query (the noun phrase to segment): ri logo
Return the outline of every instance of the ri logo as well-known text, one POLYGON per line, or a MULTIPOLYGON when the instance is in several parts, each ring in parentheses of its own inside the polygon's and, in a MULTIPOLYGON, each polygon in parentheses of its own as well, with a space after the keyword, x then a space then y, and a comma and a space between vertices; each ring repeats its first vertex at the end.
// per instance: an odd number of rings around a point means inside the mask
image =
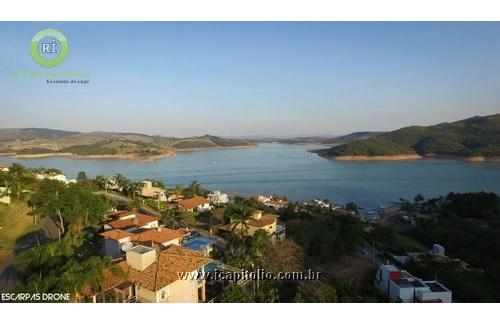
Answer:
POLYGON ((32 39, 30 45, 30 51, 32 59, 39 65, 48 68, 53 68, 63 63, 68 56, 69 48, 68 42, 65 36, 60 32, 54 29, 48 28, 36 33, 32 39))

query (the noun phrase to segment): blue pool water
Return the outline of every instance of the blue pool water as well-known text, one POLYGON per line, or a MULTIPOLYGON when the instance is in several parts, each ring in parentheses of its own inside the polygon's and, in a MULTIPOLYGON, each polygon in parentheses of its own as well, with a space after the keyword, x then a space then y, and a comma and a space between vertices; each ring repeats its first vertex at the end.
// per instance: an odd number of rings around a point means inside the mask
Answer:
POLYGON ((213 239, 202 236, 196 236, 196 237, 190 240, 189 240, 183 244, 184 246, 185 247, 196 250, 202 250, 211 245, 215 243, 215 240, 213 239))

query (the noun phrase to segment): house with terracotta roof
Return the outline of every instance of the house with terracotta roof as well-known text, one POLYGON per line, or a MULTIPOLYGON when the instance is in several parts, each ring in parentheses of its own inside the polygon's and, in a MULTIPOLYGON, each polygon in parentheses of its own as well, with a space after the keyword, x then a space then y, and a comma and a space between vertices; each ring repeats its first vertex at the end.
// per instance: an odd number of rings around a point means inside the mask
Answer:
POLYGON ((121 272, 120 274, 107 270, 104 274, 104 292, 95 295, 90 288, 86 287, 85 294, 91 296, 92 301, 148 302, 177 303, 186 302, 191 303, 204 302, 206 297, 204 269, 207 264, 215 261, 206 257, 200 252, 175 245, 169 245, 164 251, 142 245, 138 245, 127 250, 126 255, 126 260, 121 261, 117 265, 121 272))
POLYGON ((287 200, 274 196, 270 196, 259 195, 256 199, 268 207, 278 210, 287 207, 289 203, 287 200))
POLYGON ((109 230, 99 234, 104 238, 103 251, 104 255, 112 257, 118 257, 122 256, 125 249, 132 246, 132 234, 126 231, 118 229, 109 230))
POLYGON ((118 212, 114 212, 110 215, 110 219, 104 224, 104 229, 108 230, 111 229, 119 229, 131 232, 140 228, 146 229, 155 228, 159 227, 159 218, 157 217, 144 214, 137 212, 132 212, 120 211, 118 212))
POLYGON ((196 211, 199 212, 203 212, 211 209, 212 208, 208 199, 205 198, 200 196, 196 196, 188 199, 180 200, 178 203, 180 209, 184 211, 192 212, 196 211))
POLYGON ((131 240, 134 244, 139 244, 147 246, 152 247, 164 248, 170 245, 180 245, 182 240, 186 233, 182 230, 175 230, 167 228, 161 227, 156 228, 158 229, 146 229, 132 235, 131 240))
POLYGON ((243 233, 248 236, 253 236, 257 230, 265 230, 271 236, 273 240, 276 239, 277 224, 278 220, 278 215, 268 213, 264 214, 262 210, 254 210, 253 216, 246 221, 248 228, 246 231, 243 231, 244 227, 241 223, 234 227, 232 224, 228 224, 218 227, 219 231, 226 232, 243 233))
POLYGON ((158 227, 156 228, 143 228, 130 230, 112 229, 101 233, 101 235, 104 239, 103 248, 103 252, 105 256, 109 256, 114 258, 123 256, 127 250, 136 245, 143 245, 160 249, 163 249, 170 245, 180 245, 184 237, 185 232, 181 230, 174 230, 162 227, 158 227))

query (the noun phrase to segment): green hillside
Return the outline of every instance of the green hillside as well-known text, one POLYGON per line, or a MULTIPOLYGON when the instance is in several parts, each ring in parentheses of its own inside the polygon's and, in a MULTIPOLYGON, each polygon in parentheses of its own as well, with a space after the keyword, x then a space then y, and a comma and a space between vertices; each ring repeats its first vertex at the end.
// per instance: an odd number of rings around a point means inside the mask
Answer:
POLYGON ((482 156, 487 157, 500 157, 500 113, 491 116, 479 117, 479 116, 451 123, 444 123, 432 126, 415 126, 407 127, 370 138, 353 142, 323 150, 316 151, 322 156, 328 157, 345 156, 387 156, 403 154, 418 154, 423 156, 440 155, 466 157, 482 156))

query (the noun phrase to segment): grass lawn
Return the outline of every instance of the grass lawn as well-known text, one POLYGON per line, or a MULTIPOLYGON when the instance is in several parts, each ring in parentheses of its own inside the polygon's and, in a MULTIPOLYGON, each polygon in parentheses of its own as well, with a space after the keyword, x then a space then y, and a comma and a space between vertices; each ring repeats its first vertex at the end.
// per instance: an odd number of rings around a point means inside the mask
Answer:
POLYGON ((8 205, 0 204, 0 258, 9 254, 14 248, 16 244, 16 240, 20 237, 34 230, 36 226, 34 226, 32 216, 27 215, 31 210, 26 204, 25 202, 19 202, 15 201, 8 205))

